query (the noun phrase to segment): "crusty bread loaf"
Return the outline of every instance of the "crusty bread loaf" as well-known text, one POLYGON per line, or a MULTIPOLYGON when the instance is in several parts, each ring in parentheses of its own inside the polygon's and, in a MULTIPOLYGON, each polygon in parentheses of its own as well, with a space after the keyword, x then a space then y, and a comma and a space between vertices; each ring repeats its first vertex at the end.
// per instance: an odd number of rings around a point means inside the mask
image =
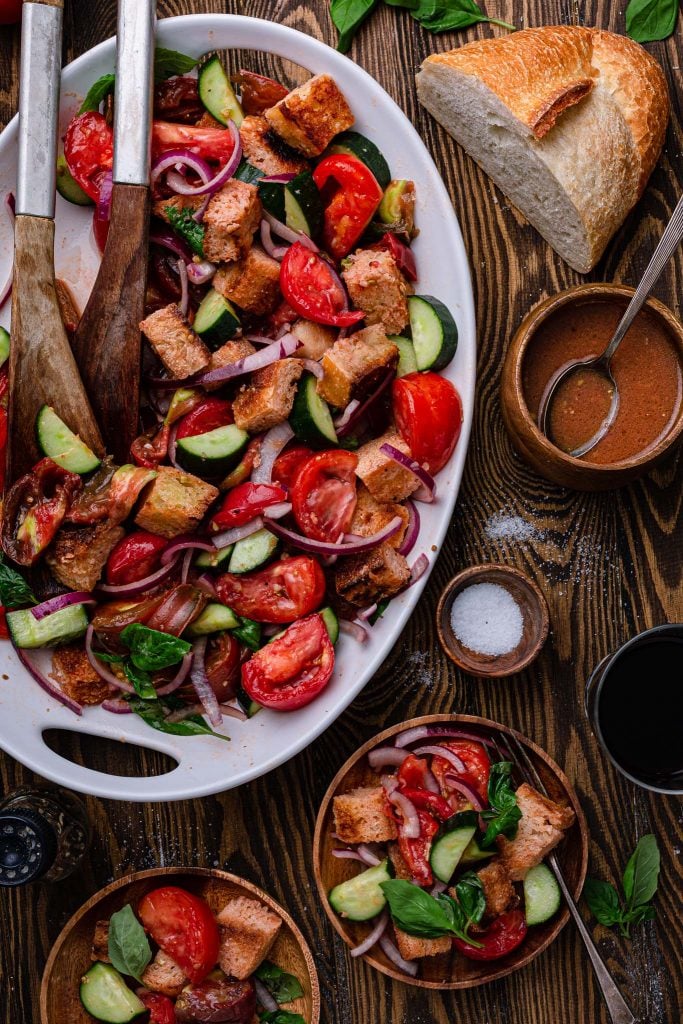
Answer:
POLYGON ((608 242, 640 196, 661 151, 670 109, 663 70, 641 46, 625 37, 595 29, 561 26, 519 31, 508 36, 477 41, 446 53, 429 56, 416 77, 420 101, 493 179, 553 247, 576 270, 587 273, 598 261, 608 242))

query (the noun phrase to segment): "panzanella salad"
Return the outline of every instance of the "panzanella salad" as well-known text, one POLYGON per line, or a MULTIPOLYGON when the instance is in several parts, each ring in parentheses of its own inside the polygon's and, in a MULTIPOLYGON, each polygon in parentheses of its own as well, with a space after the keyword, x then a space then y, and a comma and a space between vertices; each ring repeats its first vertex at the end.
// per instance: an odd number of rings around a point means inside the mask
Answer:
MULTIPOLYGON (((332 77, 321 73, 290 92, 280 83, 243 69, 230 80, 217 56, 202 60, 197 76, 177 73, 156 85, 152 175, 153 207, 150 241, 140 434, 124 467, 97 458, 49 406, 41 409, 35 429, 44 458, 5 495, 0 592, 11 640, 38 681, 77 714, 93 703, 115 713, 136 713, 154 728, 181 735, 213 732, 226 716, 248 717, 263 706, 287 712, 313 701, 331 679, 340 629, 362 642, 390 600, 427 569, 417 503, 435 500, 437 474, 449 460, 460 434, 463 410, 456 388, 439 373, 456 353, 457 325, 440 299, 415 292, 418 272, 413 254, 415 183, 392 178, 386 160, 372 141, 353 130, 353 113, 332 77), (51 673, 39 672, 27 651, 54 646, 51 673)), ((101 245, 107 234, 111 193, 113 75, 96 81, 66 132, 58 179, 61 193, 75 203, 95 203, 94 230, 101 245)), ((157 51, 158 76, 191 69, 193 59, 157 51)), ((71 325, 79 319, 62 286, 64 317, 71 325)))

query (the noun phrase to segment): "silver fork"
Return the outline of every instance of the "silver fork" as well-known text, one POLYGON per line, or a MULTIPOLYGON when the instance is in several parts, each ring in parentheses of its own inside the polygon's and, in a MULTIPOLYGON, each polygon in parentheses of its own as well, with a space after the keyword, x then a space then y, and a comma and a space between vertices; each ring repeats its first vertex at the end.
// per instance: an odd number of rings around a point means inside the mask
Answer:
MULTIPOLYGON (((635 1024, 636 1019, 617 987, 606 965, 602 959, 583 921, 576 903, 567 885, 555 853, 551 852, 545 860, 555 876, 589 956, 611 1020, 615 1024, 635 1024)), ((534 765, 523 746, 512 733, 499 734, 506 750, 502 752, 492 736, 491 741, 501 760, 509 760, 506 755, 509 751, 514 759, 520 775, 528 784, 533 785, 543 796, 550 797, 534 765)))

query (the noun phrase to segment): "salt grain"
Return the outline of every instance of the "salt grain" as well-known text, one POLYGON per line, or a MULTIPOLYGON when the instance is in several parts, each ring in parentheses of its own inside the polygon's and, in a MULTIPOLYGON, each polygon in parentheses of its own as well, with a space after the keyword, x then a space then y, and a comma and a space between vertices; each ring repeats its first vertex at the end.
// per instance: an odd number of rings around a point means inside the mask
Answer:
POLYGON ((519 644, 523 634, 523 613, 512 595, 505 587, 490 583, 481 583, 469 586, 456 597, 451 610, 451 625, 454 633, 459 642, 476 653, 495 656, 511 653, 519 644))

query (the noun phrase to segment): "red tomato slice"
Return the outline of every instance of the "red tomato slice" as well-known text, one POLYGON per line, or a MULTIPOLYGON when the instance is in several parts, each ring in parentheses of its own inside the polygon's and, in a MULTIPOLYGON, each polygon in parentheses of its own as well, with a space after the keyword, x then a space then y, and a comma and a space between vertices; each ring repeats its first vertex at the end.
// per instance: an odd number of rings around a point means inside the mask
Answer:
POLYGON ((364 312, 345 310, 347 298, 339 278, 323 257, 307 248, 301 242, 295 242, 288 249, 281 263, 280 278, 280 288, 288 304, 301 316, 318 323, 342 327, 351 326, 364 318, 364 312))
POLYGON ((233 153, 233 145, 232 134, 224 128, 203 128, 155 120, 153 124, 152 137, 152 153, 157 156, 167 150, 178 148, 187 149, 207 160, 226 163, 233 153))
POLYGON ((208 398, 186 415, 179 421, 176 433, 176 439, 200 435, 220 427, 229 425, 234 422, 231 402, 217 398, 208 398))
POLYGON ((524 914, 521 910, 517 909, 506 912, 495 919, 484 933, 478 932, 474 937, 477 942, 482 944, 482 949, 473 946, 461 939, 454 937, 453 942, 456 949, 469 959, 481 961, 490 961, 506 956, 522 943, 527 933, 527 926, 524 914))
POLYGON ((392 391, 394 415, 399 431, 409 447, 413 457, 433 474, 443 468, 453 452, 461 431, 463 415, 461 399, 455 387, 445 378, 433 372, 412 373, 394 381, 392 391))
POLYGON ((284 634, 256 652, 242 667, 242 686, 252 699, 266 707, 282 711, 300 708, 314 699, 328 683, 334 667, 334 649, 321 616, 316 614, 293 623, 284 634))
POLYGON ((236 78, 241 90, 241 106, 246 115, 258 115, 276 104, 288 94, 288 90, 280 83, 272 79, 241 68, 236 78))
POLYGON ((488 805, 488 785, 490 770, 490 760, 485 748, 482 744, 467 740, 450 740, 441 742, 437 745, 447 747, 462 761, 466 769, 465 773, 458 774, 450 762, 437 756, 433 757, 431 767, 444 795, 451 796, 454 791, 448 784, 446 780, 446 775, 457 775, 468 785, 475 790, 485 805, 488 805))
POLYGON ((228 632, 224 632, 213 638, 206 660, 206 666, 207 678, 220 704, 232 699, 235 695, 239 678, 239 668, 242 652, 239 642, 228 632))
POLYGON ((221 508, 211 519, 210 528, 214 531, 222 531, 248 523, 270 506, 287 500, 287 494, 281 487, 271 484, 261 484, 246 482, 235 487, 225 496, 221 508))
POLYGON ((6 611, 5 607, 0 606, 0 639, 9 639, 9 633, 5 615, 6 611))
POLYGON ((319 563, 313 558, 306 556, 298 556, 279 561, 259 571, 246 575, 226 574, 217 578, 216 587, 220 600, 231 608, 237 615, 266 623, 281 624, 292 622, 315 611, 321 605, 325 591, 325 579, 319 563))
POLYGON ((178 887, 170 886, 154 890, 146 895, 139 904, 138 913, 143 925, 158 946, 181 967, 192 983, 196 984, 202 981, 216 965, 220 943, 219 930, 211 909, 204 900, 178 887))
POLYGON ((426 760, 419 758, 414 754, 410 753, 401 764, 397 772, 397 780, 401 788, 425 789, 426 778, 428 766, 426 760))
POLYGON ((142 993, 139 997, 144 1006, 150 1011, 149 1024, 176 1024, 176 1019, 174 1003, 169 997, 161 994, 148 992, 149 993, 142 993))
POLYGON ((299 469, 291 494, 293 514, 299 527, 306 536, 319 541, 336 543, 340 536, 349 530, 357 500, 355 471, 358 463, 358 457, 352 452, 336 450, 316 453, 299 469))
POLYGON ((101 180, 104 174, 113 167, 113 131, 102 114, 95 111, 78 115, 72 119, 68 126, 64 140, 64 153, 70 172, 79 185, 93 201, 97 202, 99 198, 101 180))
POLYGON ((429 861, 432 840, 439 828, 438 822, 427 811, 418 809, 417 812, 420 823, 420 836, 416 839, 408 839, 403 835, 400 826, 398 842, 400 851, 410 870, 413 880, 421 886, 430 886, 433 882, 433 876, 429 861))
POLYGON ((150 575, 159 567, 161 552, 168 546, 168 540, 141 529, 124 537, 115 545, 108 558, 106 568, 107 583, 116 586, 136 582, 150 575))
POLYGON ((417 270, 415 258, 411 249, 404 243, 392 232, 386 232, 378 242, 370 247, 379 250, 386 250, 392 255, 399 269, 409 281, 413 282, 417 280, 417 270))
POLYGON ((337 187, 324 211, 323 240, 326 250, 338 260, 347 255, 361 236, 370 222, 383 197, 383 191, 369 168, 359 159, 353 155, 333 154, 322 159, 313 172, 314 180, 320 191, 334 183, 337 187))
POLYGON ((272 475, 272 481, 291 490, 300 469, 312 454, 312 450, 302 445, 296 445, 288 448, 278 456, 274 464, 272 475))

